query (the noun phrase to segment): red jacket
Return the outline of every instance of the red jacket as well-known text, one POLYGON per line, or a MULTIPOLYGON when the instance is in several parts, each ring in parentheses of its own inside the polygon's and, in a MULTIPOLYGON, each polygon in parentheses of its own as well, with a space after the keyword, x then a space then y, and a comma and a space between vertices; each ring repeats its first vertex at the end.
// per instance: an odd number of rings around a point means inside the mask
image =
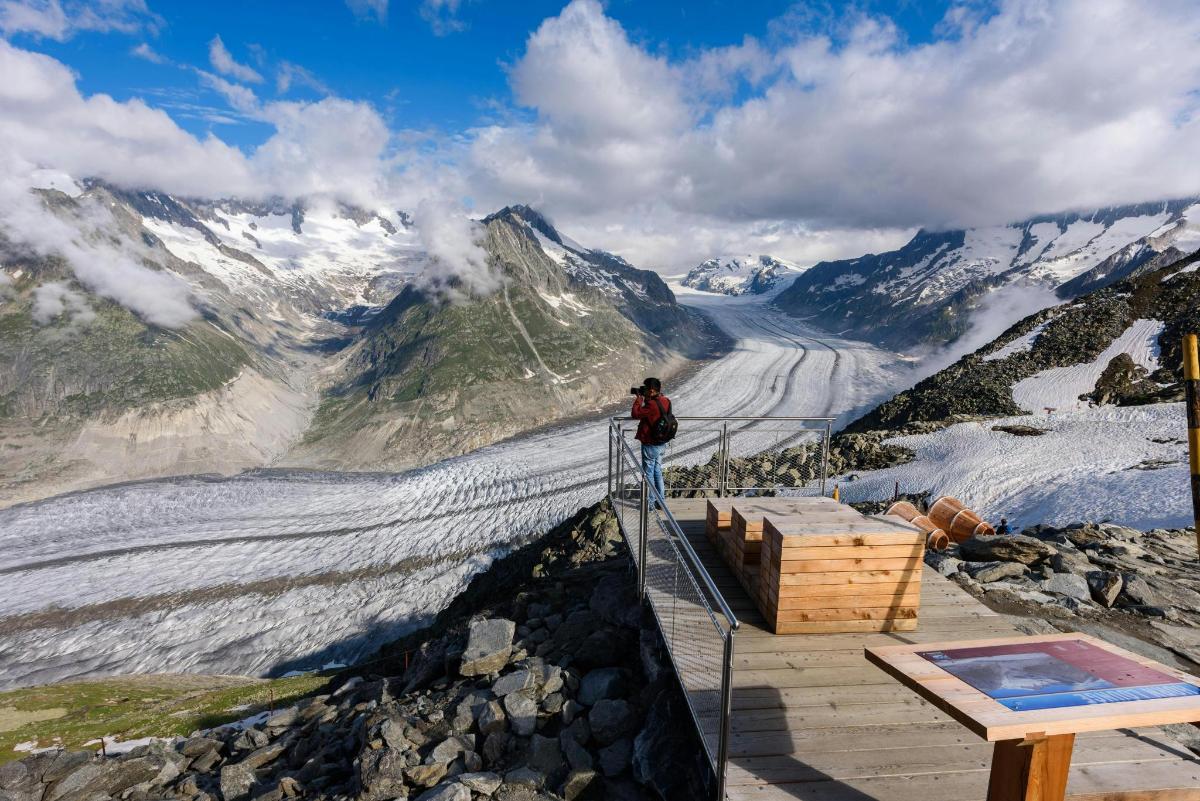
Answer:
POLYGON ((631 417, 640 421, 635 438, 644 444, 656 444, 651 435, 652 428, 659 419, 661 415, 658 403, 661 402, 663 409, 667 411, 671 410, 671 403, 668 397, 660 394, 656 399, 651 400, 640 395, 635 397, 632 407, 631 417))

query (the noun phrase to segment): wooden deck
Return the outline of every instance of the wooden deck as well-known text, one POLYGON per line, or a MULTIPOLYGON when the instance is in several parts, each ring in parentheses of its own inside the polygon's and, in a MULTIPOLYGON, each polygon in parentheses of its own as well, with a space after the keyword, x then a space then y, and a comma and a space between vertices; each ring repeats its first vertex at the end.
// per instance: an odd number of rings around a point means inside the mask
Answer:
MULTIPOLYGON (((863 646, 1009 636, 1020 633, 948 579, 929 569, 923 573, 919 630, 899 633, 774 635, 763 627, 764 619, 704 536, 705 505, 703 500, 671 500, 670 508, 742 625, 735 638, 733 709, 727 788, 728 799, 836 801, 984 801, 993 747, 866 661, 863 646)), ((1068 797, 1093 801, 1200 801, 1200 760, 1155 728, 1079 735, 1068 786, 1068 797)))

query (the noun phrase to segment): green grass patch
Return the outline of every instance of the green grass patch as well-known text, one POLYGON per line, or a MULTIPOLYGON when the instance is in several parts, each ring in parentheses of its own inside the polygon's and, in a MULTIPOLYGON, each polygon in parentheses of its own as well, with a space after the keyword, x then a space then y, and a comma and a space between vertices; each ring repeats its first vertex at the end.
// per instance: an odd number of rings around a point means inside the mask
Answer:
POLYGON ((239 720, 270 708, 282 708, 319 691, 328 681, 328 676, 314 675, 266 680, 238 677, 179 675, 147 675, 55 684, 0 693, 0 764, 23 757, 26 753, 13 750, 18 744, 36 742, 37 747, 62 746, 69 749, 82 749, 85 743, 107 736, 127 741, 147 737, 187 736, 193 731, 239 720))

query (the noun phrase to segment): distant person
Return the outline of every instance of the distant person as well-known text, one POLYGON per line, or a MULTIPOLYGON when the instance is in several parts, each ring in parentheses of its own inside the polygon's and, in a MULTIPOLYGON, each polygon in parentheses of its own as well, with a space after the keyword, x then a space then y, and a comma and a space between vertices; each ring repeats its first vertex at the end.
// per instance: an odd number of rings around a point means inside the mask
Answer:
POLYGON ((996 529, 996 535, 1008 535, 1012 533, 1011 529, 1006 517, 1002 517, 1000 523, 996 529))
POLYGON ((658 497, 665 498, 665 490, 662 469, 662 457, 668 443, 675 435, 676 425, 669 398, 662 394, 662 384, 658 378, 650 377, 645 379, 642 386, 630 389, 634 397, 631 413, 631 417, 640 421, 635 437, 641 444, 641 456, 643 469, 647 482, 657 489, 658 497))

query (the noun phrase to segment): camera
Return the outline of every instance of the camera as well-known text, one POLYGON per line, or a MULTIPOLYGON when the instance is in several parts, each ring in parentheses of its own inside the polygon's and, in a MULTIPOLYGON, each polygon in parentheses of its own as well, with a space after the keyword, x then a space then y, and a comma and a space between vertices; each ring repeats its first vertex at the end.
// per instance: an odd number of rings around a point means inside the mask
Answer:
POLYGON ((646 390, 647 389, 643 386, 639 387, 633 387, 629 390, 631 395, 636 395, 640 396, 645 394, 646 390))

